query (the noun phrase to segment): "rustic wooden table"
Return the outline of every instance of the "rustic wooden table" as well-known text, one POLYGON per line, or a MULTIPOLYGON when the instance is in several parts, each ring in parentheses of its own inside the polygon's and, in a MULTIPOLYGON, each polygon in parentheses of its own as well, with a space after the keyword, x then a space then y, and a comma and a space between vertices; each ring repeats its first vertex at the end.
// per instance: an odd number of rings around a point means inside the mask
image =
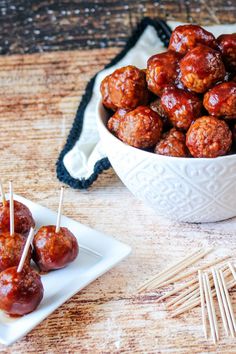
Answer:
MULTIPOLYGON (((14 180, 16 192, 52 209, 57 209, 59 183, 55 175, 55 162, 69 132, 78 103, 89 78, 106 64, 118 52, 137 21, 147 15, 185 21, 197 21, 205 24, 235 21, 235 1, 179 1, 112 1, 103 9, 100 1, 92 2, 79 1, 61 5, 54 1, 36 1, 26 7, 27 1, 0 1, 1 24, 0 45, 2 54, 14 54, 0 57, 0 144, 1 148, 0 177, 5 185, 10 178, 14 180)), ((133 252, 129 258, 90 285, 67 302, 23 339, 8 348, 0 347, 1 353, 196 353, 236 353, 235 340, 222 338, 216 347, 204 340, 201 325, 200 308, 195 309, 176 319, 171 319, 161 306, 156 303, 159 293, 148 293, 137 295, 137 287, 152 275, 182 258, 193 249, 210 245, 229 248, 229 253, 236 253, 236 220, 213 224, 197 225, 181 224, 159 218, 150 210, 134 198, 111 169, 102 175, 89 191, 66 190, 64 213, 69 216, 131 245, 133 252)), ((236 311, 236 294, 232 292, 233 303, 236 311)))

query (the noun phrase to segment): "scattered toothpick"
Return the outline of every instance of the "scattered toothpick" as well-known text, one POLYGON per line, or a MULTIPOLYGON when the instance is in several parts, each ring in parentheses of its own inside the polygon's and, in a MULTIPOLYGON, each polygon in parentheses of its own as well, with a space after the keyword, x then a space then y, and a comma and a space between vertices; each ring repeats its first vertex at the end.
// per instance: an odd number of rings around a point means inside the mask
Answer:
POLYGON ((202 250, 195 252, 180 262, 155 276, 139 288, 139 292, 146 290, 151 290, 165 286, 178 280, 185 279, 190 276, 196 274, 197 276, 163 295, 157 301, 159 302, 167 299, 174 295, 178 295, 166 302, 166 307, 171 310, 171 318, 175 317, 185 312, 190 310, 201 304, 202 320, 204 333, 206 340, 208 336, 207 329, 207 318, 208 316, 213 342, 216 343, 219 339, 219 330, 215 307, 214 298, 216 297, 219 307, 226 335, 228 336, 230 331, 231 335, 235 337, 236 327, 236 322, 228 290, 232 288, 236 285, 236 272, 234 267, 230 262, 222 264, 220 271, 215 267, 230 257, 226 256, 215 260, 196 269, 191 270, 182 274, 180 272, 208 254, 212 249, 206 251, 202 250), (208 270, 208 272, 203 273, 203 270, 208 270))
MULTIPOLYGON (((176 316, 189 310, 190 309, 189 307, 193 308, 201 304, 200 297, 200 289, 198 288, 192 291, 192 295, 197 295, 197 297, 196 298, 192 298, 182 303, 179 308, 175 314, 176 316)), ((223 268, 224 274, 227 278, 230 273, 230 271, 223 268)), ((232 282, 227 284, 228 288, 233 287, 235 284, 235 282, 232 282)), ((211 274, 209 275, 210 279, 210 285, 213 285, 213 279, 211 275, 211 274)), ((216 295, 216 291, 214 289, 212 293, 213 297, 217 296, 216 295)))
POLYGON ((144 290, 148 289, 149 285, 150 285, 154 282, 158 281, 160 278, 168 273, 169 273, 180 266, 181 266, 194 256, 198 254, 198 253, 203 250, 199 250, 194 252, 193 253, 184 259, 174 265, 171 266, 166 269, 158 274, 154 276, 141 286, 138 290, 140 292, 144 290))
POLYGON ((174 288, 173 290, 168 292, 159 298, 158 297, 157 302, 160 302, 170 297, 171 296, 176 294, 177 293, 178 293, 183 290, 190 287, 192 285, 196 283, 197 283, 197 279, 195 278, 191 280, 178 287, 174 288))
POLYGON ((183 292, 172 300, 167 303, 167 307, 171 307, 177 303, 178 304, 184 302, 184 299, 188 299, 190 296, 194 294, 194 290, 196 290, 200 287, 199 286, 196 281, 196 284, 190 287, 189 287, 183 292))
MULTIPOLYGON (((223 262, 224 261, 230 258, 230 256, 225 256, 222 258, 220 258, 213 261, 202 266, 197 269, 200 270, 204 270, 214 265, 216 265, 223 262)), ((186 278, 191 276, 192 275, 196 274, 196 269, 194 269, 186 273, 180 274, 170 280, 172 281, 170 282, 174 283, 180 280, 186 279, 186 278)), ((167 283, 163 283, 162 286, 164 286, 168 285, 168 281, 167 283)))
MULTIPOLYGON (((178 316, 200 305, 200 296, 197 298, 187 302, 178 308, 178 310, 177 310, 171 314, 172 319, 173 318, 178 316)), ((227 288, 230 289, 234 287, 235 287, 235 281, 230 281, 232 282, 227 283, 227 288)), ((216 294, 215 290, 214 292, 213 290, 213 296, 217 295, 216 294)))
POLYGON ((169 284, 171 282, 171 278, 172 278, 181 271, 185 269, 189 266, 195 263, 200 259, 204 257, 213 250, 212 248, 208 250, 202 250, 195 252, 180 262, 157 275, 155 276, 138 289, 138 292, 141 292, 145 290, 151 290, 156 289, 161 286, 162 286, 164 282, 166 285, 166 281, 169 280, 169 284))

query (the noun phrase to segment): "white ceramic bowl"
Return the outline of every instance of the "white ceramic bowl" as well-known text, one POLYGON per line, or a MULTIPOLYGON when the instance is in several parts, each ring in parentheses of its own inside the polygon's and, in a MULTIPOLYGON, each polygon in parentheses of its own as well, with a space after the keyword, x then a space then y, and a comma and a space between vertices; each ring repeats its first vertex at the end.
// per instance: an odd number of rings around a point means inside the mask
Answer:
POLYGON ((107 155, 114 169, 120 178, 127 187, 134 195, 156 211, 157 214, 177 220, 187 222, 213 222, 222 220, 236 216, 236 155, 230 155, 211 159, 205 158, 196 159, 190 158, 180 158, 163 156, 137 149, 125 144, 110 133, 106 127, 108 114, 100 102, 97 108, 97 120, 100 136, 107 155))

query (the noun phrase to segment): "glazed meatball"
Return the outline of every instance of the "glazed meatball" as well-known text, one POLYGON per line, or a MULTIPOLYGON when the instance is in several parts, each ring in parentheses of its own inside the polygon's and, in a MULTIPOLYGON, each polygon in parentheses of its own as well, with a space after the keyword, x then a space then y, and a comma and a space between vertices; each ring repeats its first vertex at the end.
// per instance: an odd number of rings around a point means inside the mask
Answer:
POLYGON ((118 137, 125 143, 134 147, 141 148, 150 148, 154 146, 160 139, 162 133, 163 125, 161 118, 159 115, 148 107, 144 106, 139 106, 134 110, 126 114, 120 123, 120 127, 118 137))
POLYGON ((187 131, 189 127, 194 120, 200 116, 201 116, 202 104, 200 100, 196 94, 186 91, 177 88, 173 86, 168 86, 164 91, 161 100, 162 106, 169 118, 173 126, 187 131))
POLYGON ((103 80, 100 87, 100 91, 102 96, 102 102, 105 107, 114 111, 116 110, 116 106, 112 103, 109 92, 109 80, 110 76, 108 76, 103 79, 103 80))
MULTIPOLYGON (((14 233, 14 235, 10 235, 10 232, 6 231, 6 232, 0 234, 0 271, 2 271, 8 268, 13 266, 17 266, 19 263, 22 255, 26 240, 25 236, 22 235, 17 233, 14 233)), ((26 263, 27 264, 29 265, 31 257, 31 249, 30 249, 27 256, 26 263)))
POLYGON ((179 131, 175 128, 172 128, 171 130, 163 135, 163 137, 156 146, 155 149, 155 153, 162 155, 178 157, 186 157, 189 155, 185 140, 186 140, 185 134, 183 132, 179 131))
POLYGON ((157 114, 163 118, 169 119, 168 118, 168 117, 162 105, 161 100, 160 98, 156 98, 155 100, 150 103, 150 108, 157 113, 159 113, 157 114))
POLYGON ((171 36, 168 49, 175 51, 182 54, 186 54, 188 50, 192 49, 199 44, 203 44, 214 49, 216 46, 216 41, 214 35, 201 27, 197 25, 182 25, 177 27, 176 27, 171 36))
POLYGON ((231 71, 236 72, 236 33, 232 33, 234 34, 225 34, 218 37, 217 40, 218 46, 221 52, 223 60, 225 64, 227 69, 231 71))
POLYGON ((181 80, 185 87, 192 91, 199 93, 204 93, 210 88, 217 82, 224 79, 225 74, 225 70, 224 65, 222 61, 220 53, 210 48, 203 45, 199 45, 188 52, 180 62, 181 80))
POLYGON ((110 132, 111 132, 116 136, 118 136, 119 128, 120 127, 120 123, 126 113, 130 111, 127 110, 121 109, 118 109, 114 114, 113 116, 109 118, 107 125, 108 128, 110 132))
POLYGON ((140 105, 147 104, 149 100, 149 93, 147 87, 146 80, 146 76, 144 71, 139 69, 134 66, 129 65, 116 70, 110 75, 103 80, 101 84, 101 91, 103 103, 107 108, 116 109, 121 108, 130 110, 135 108, 140 105))
POLYGON ((150 103, 150 108, 155 112, 162 118, 163 124, 163 130, 164 128, 166 130, 171 128, 170 122, 166 113, 162 106, 161 100, 160 98, 156 98, 153 102, 150 103))
MULTIPOLYGON (((17 201, 14 201, 14 214, 15 232, 27 236, 29 232, 31 227, 34 228, 35 226, 35 222, 31 213, 27 206, 17 201)), ((5 201, 5 205, 2 203, 0 203, 0 232, 10 231, 10 205, 9 201, 5 201)))
POLYGON ((59 232, 56 234, 56 227, 52 225, 44 226, 40 228, 34 238, 33 245, 34 247, 33 258, 35 262, 42 271, 48 271, 62 268, 74 261, 78 254, 79 248, 77 240, 75 236, 65 227, 61 227, 59 232))
POLYGON ((215 117, 211 116, 204 116, 199 118, 192 124, 187 133, 186 138, 186 144, 192 156, 199 158, 212 158, 224 155, 230 150, 232 142, 232 134, 228 126, 224 121, 220 120, 215 117))
POLYGON ((17 267, 11 267, 0 273, 0 309, 4 311, 11 316, 22 316, 31 312, 35 310, 41 301, 42 300, 44 291, 40 276, 33 270, 28 267, 24 267, 21 272, 17 273, 17 267))
POLYGON ((205 94, 203 102, 204 106, 211 115, 227 118, 236 118, 236 82, 229 82, 223 83, 217 85, 205 94))
POLYGON ((168 51, 163 53, 157 54, 148 59, 147 66, 147 72, 146 76, 148 87, 148 89, 160 97, 166 85, 175 83, 178 79, 179 71, 179 61, 181 57, 179 54, 172 51, 168 51))

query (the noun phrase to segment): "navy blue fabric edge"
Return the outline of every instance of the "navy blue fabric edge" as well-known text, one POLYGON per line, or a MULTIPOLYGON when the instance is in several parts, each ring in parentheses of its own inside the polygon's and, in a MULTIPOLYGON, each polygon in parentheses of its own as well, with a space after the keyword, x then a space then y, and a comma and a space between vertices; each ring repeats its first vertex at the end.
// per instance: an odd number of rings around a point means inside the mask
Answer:
MULTIPOLYGON (((76 114, 73 124, 64 147, 60 154, 56 164, 56 173, 59 180, 64 183, 75 189, 86 189, 92 185, 92 184, 104 170, 110 169, 111 165, 108 158, 103 158, 95 163, 93 174, 87 179, 83 179, 81 180, 73 178, 68 172, 64 166, 63 159, 67 152, 71 150, 80 136, 82 129, 85 109, 91 98, 94 84, 97 74, 88 82, 88 83, 78 108, 76 114)), ((113 58, 109 64, 104 67, 104 69, 114 65, 123 58, 126 54, 136 43, 148 25, 154 26, 158 36, 163 43, 167 48, 171 33, 171 30, 165 21, 158 19, 154 20, 149 18, 144 18, 138 25, 136 29, 128 40, 125 46, 117 56, 113 58)))

